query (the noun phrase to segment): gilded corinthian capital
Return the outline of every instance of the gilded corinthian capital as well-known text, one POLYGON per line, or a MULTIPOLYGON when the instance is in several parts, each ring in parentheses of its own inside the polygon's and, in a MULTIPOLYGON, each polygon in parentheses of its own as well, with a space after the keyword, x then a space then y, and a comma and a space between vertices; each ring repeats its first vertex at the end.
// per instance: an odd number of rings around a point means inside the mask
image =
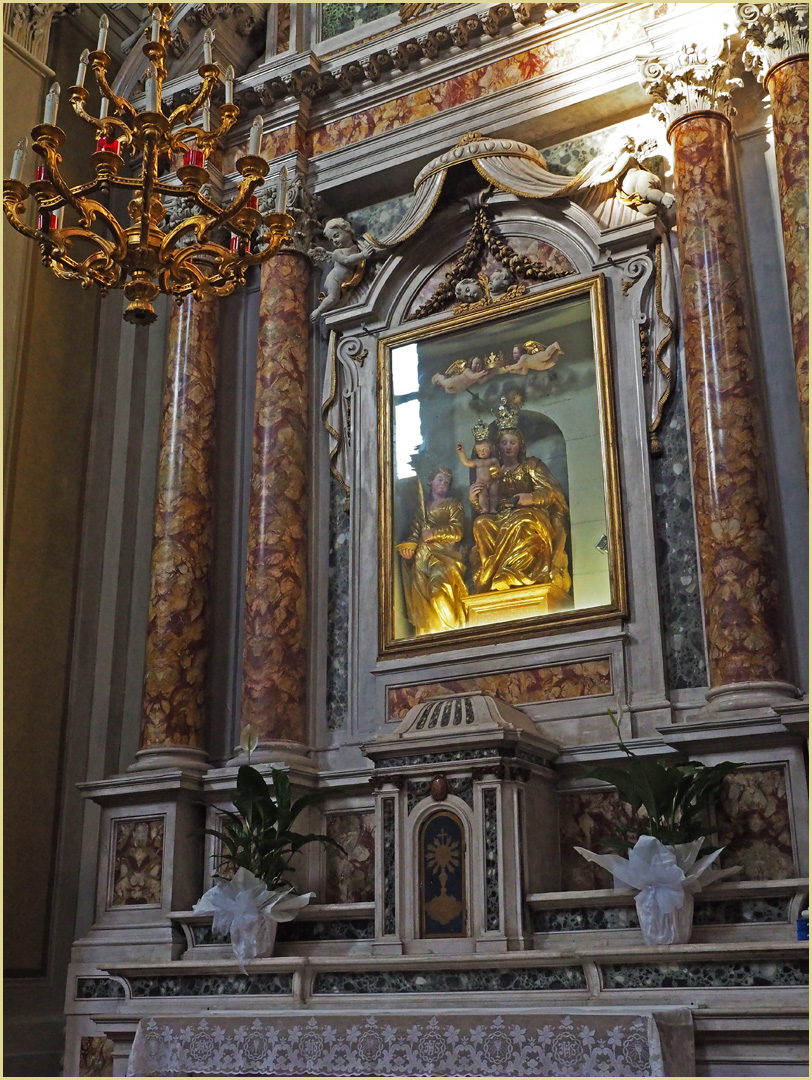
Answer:
POLYGON ((644 89, 655 101, 651 114, 669 126, 682 117, 693 112, 712 110, 731 117, 735 114, 730 92, 733 87, 742 85, 741 80, 731 76, 729 50, 723 37, 713 42, 683 45, 672 57, 664 59, 658 57, 638 60, 639 77, 644 89))
POLYGON ((747 42, 743 56, 745 66, 763 83, 769 71, 783 61, 793 57, 808 55, 809 8, 806 3, 792 4, 737 4, 737 14, 741 33, 747 42))

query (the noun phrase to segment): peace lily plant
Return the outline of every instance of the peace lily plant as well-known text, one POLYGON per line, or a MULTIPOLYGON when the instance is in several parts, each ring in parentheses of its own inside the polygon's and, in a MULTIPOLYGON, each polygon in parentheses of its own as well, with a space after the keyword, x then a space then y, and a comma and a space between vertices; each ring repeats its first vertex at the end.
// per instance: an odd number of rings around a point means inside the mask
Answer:
POLYGON ((314 842, 344 850, 335 840, 323 834, 295 832, 292 825, 305 809, 323 800, 324 792, 310 792, 293 801, 289 777, 284 770, 272 768, 270 784, 250 763, 251 754, 258 744, 258 737, 249 724, 241 733, 240 746, 247 755, 248 763, 239 767, 237 778, 237 789, 233 801, 236 811, 223 810, 222 827, 203 830, 219 839, 221 846, 218 868, 237 867, 230 880, 223 877, 194 906, 195 913, 213 913, 212 929, 215 933, 230 934, 235 954, 243 965, 246 959, 271 954, 279 922, 290 921, 314 897, 314 893, 297 894, 287 877, 292 871, 292 860, 304 846, 314 842))
POLYGON ((662 757, 654 759, 637 755, 626 746, 621 735, 618 718, 608 710, 617 734, 618 744, 628 759, 625 766, 599 766, 586 771, 585 776, 605 781, 616 788, 621 799, 630 805, 637 817, 638 837, 633 847, 629 847, 627 831, 619 828, 620 835, 607 841, 606 847, 625 854, 597 854, 580 847, 575 848, 584 858, 603 867, 613 874, 616 885, 637 891, 635 899, 643 940, 649 944, 688 942, 692 927, 694 895, 704 887, 738 871, 740 867, 721 869, 711 867, 724 848, 719 848, 700 858, 711 809, 719 797, 725 778, 742 766, 727 761, 711 766, 698 762, 687 762, 668 765, 662 757))

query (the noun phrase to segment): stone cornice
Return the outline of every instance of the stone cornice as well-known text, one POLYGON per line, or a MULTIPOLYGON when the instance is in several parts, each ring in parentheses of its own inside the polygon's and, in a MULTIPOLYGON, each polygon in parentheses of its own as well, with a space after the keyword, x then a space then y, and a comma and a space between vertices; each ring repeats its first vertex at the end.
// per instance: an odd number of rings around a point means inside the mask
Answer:
POLYGON ((796 56, 808 56, 809 9, 807 4, 747 4, 738 4, 737 13, 741 32, 746 41, 743 58, 746 67, 764 84, 769 73, 776 65, 796 56))

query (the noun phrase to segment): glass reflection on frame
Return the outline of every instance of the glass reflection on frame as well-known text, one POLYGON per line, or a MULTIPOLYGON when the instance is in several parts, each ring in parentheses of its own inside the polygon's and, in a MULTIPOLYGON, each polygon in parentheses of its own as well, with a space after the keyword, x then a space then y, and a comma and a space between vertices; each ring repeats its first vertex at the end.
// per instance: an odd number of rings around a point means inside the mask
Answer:
POLYGON ((381 518, 381 650, 424 647, 441 635, 463 639, 501 629, 514 632, 531 622, 545 629, 567 621, 624 614, 625 596, 612 400, 602 276, 598 276, 472 315, 463 313, 423 330, 382 340, 379 353, 381 518))

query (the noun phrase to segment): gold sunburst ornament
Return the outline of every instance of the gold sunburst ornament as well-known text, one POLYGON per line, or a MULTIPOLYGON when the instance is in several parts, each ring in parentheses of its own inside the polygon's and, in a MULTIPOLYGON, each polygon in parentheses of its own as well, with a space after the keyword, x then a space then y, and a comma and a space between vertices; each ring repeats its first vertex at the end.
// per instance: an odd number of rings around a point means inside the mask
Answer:
POLYGON ((102 15, 96 51, 81 53, 76 83, 68 92, 74 112, 97 131, 96 151, 89 158, 96 177, 71 187, 59 169, 65 133, 56 123, 61 89, 56 82, 47 96, 43 122, 32 130, 33 150, 43 161, 29 186, 22 181, 28 140, 21 140, 14 154, 11 176, 3 182, 3 209, 13 228, 39 244, 43 262, 59 277, 78 280, 85 289, 96 283, 103 293, 120 287, 130 302, 123 317, 136 325, 150 324, 157 317, 151 302, 162 292, 180 300, 190 293, 197 299, 227 295, 244 282, 248 268, 270 259, 289 236, 295 220, 283 211, 286 204, 285 180, 281 179, 276 204, 280 212, 260 214, 254 193, 270 171, 260 152, 263 118, 253 120, 248 152, 235 162, 242 177, 232 202, 223 207, 201 192, 209 178, 205 162, 218 140, 232 128, 240 112, 233 102, 234 71, 230 66, 225 73, 225 103, 219 107, 219 127, 211 128, 211 97, 221 73, 212 56, 214 32, 208 28, 204 36, 203 63, 199 69, 202 86, 193 101, 164 114, 161 98, 174 4, 151 3, 143 51, 147 60, 145 110, 138 112, 127 99, 114 93, 106 77, 111 58, 105 50, 109 21, 102 15), (132 224, 124 226, 101 199, 110 188, 124 188, 133 194, 127 209, 132 224), (162 225, 168 213, 163 199, 188 201, 193 211, 175 225, 162 225), (93 71, 100 95, 98 117, 85 110, 91 95, 84 85, 88 67, 93 71), (24 221, 27 200, 32 194, 38 206, 37 227, 30 228, 24 221), (140 176, 125 176, 124 152, 140 161, 140 176), (178 184, 158 179, 162 161, 169 173, 176 160, 178 184), (215 236, 220 229, 227 229, 231 237, 223 244, 215 236), (72 226, 62 220, 66 208, 78 222, 72 226), (191 124, 199 112, 202 126, 191 124), (252 238, 262 224, 265 230, 252 238))

